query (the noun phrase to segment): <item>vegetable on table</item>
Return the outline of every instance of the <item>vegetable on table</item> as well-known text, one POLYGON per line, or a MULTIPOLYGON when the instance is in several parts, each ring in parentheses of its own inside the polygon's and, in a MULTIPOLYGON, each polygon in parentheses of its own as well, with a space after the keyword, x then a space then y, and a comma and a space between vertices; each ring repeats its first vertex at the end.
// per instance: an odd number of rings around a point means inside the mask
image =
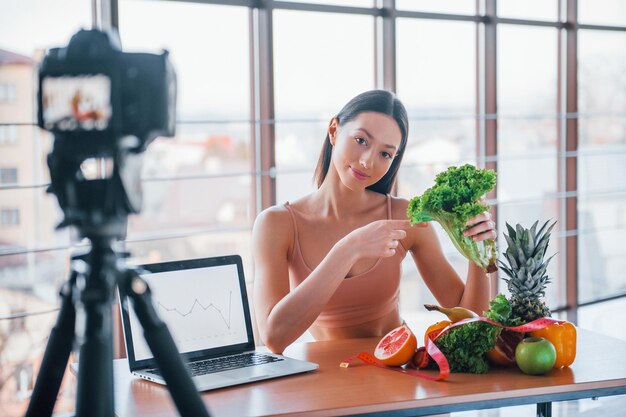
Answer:
MULTIPOLYGON (((465 372, 478 374, 485 373, 490 369, 485 354, 495 346, 496 340, 502 329, 486 322, 476 321, 457 326, 439 335, 434 342, 447 359, 452 372, 465 372)), ((484 312, 484 316, 491 320, 499 322, 508 320, 511 307, 507 310, 506 298, 502 296, 490 301, 490 309, 484 312)))
POLYGON ((451 372, 465 372, 479 374, 485 373, 489 370, 489 366, 485 358, 485 353, 491 349, 495 344, 496 337, 500 332, 500 328, 484 322, 471 322, 453 328, 439 336, 434 342, 445 356, 449 363, 451 372))
POLYGON ((465 224, 468 220, 489 209, 489 205, 482 203, 479 199, 494 188, 496 183, 496 171, 485 169, 479 169, 469 163, 459 167, 452 166, 445 171, 438 174, 435 179, 435 185, 427 190, 420 196, 412 198, 407 209, 407 215, 412 224, 431 221, 437 221, 450 237, 457 250, 468 259, 474 262, 488 272, 493 272, 497 270, 496 260, 497 254, 495 241, 491 239, 477 242, 470 237, 463 236, 463 232, 468 228, 465 224))
POLYGON ((531 332, 531 336, 536 337, 542 337, 550 341, 554 346, 556 350, 556 361, 553 367, 558 369, 565 366, 566 367, 571 365, 574 361, 576 356, 577 338, 577 333, 576 328, 571 322, 566 322, 562 323, 555 323, 541 329, 531 332))
MULTIPOLYGON (((523 333, 514 332, 506 329, 502 329, 501 333, 497 336, 495 346, 487 352, 486 356, 490 363, 500 366, 511 366, 515 365, 515 350, 520 341, 524 338, 523 333)), ((490 319, 506 326, 516 326, 522 324, 521 319, 512 317, 513 313, 511 303, 504 295, 500 293, 495 298, 490 301, 490 319)))

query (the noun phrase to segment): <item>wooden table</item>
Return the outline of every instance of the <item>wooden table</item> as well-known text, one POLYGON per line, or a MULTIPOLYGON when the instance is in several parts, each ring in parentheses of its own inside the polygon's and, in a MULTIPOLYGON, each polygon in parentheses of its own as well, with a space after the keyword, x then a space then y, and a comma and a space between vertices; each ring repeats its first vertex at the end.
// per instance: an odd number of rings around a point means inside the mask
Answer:
MULTIPOLYGON (((551 402, 622 394, 626 394, 626 342, 591 332, 579 329, 577 359, 571 367, 553 371, 543 376, 531 376, 523 374, 517 368, 495 369, 484 375, 452 374, 445 382, 435 382, 365 365, 358 361, 348 368, 339 368, 339 362, 361 351, 372 352, 378 339, 356 339, 328 342, 318 342, 295 344, 286 350, 285 355, 319 363, 318 371, 202 393, 202 397, 213 416, 264 416, 268 415, 295 416, 377 415, 414 416, 538 403, 537 414, 548 417, 551 412, 551 402)), ((121 416, 173 416, 178 415, 165 387, 131 377, 125 359, 115 361, 115 375, 116 415, 121 416)))

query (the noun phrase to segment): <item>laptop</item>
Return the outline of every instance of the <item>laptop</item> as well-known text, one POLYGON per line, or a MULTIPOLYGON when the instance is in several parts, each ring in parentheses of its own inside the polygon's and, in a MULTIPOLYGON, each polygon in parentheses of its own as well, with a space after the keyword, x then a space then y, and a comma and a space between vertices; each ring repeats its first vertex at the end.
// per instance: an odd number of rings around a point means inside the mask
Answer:
MULTIPOLYGON (((141 265, 142 269, 148 273, 141 275, 151 288, 154 306, 161 319, 166 323, 173 338, 198 390, 205 391, 245 383, 316 370, 318 364, 290 358, 269 352, 255 349, 251 318, 241 256, 226 256, 141 265)), ((131 373, 146 380, 165 385, 165 380, 161 377, 155 360, 143 336, 143 330, 132 308, 130 299, 125 297, 120 302, 123 330, 129 366, 131 373)))

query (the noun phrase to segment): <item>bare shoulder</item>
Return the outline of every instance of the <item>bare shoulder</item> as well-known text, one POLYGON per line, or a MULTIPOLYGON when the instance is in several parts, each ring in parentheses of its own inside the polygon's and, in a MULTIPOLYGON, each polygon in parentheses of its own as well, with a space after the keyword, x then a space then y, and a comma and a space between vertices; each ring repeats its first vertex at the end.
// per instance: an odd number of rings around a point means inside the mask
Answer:
POLYGON ((271 233, 274 237, 289 236, 288 233, 292 231, 292 225, 291 216, 287 208, 283 205, 276 205, 263 210, 257 217, 254 223, 253 231, 256 233, 271 233))

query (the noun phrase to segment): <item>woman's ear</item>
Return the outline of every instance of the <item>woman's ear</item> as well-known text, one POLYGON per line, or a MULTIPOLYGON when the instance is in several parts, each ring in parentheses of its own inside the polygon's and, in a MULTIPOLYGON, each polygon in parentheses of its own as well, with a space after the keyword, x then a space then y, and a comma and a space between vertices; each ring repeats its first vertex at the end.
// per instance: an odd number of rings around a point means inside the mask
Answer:
POLYGON ((337 131, 339 123, 337 117, 333 117, 329 123, 328 132, 329 139, 332 146, 335 146, 336 138, 337 131))

